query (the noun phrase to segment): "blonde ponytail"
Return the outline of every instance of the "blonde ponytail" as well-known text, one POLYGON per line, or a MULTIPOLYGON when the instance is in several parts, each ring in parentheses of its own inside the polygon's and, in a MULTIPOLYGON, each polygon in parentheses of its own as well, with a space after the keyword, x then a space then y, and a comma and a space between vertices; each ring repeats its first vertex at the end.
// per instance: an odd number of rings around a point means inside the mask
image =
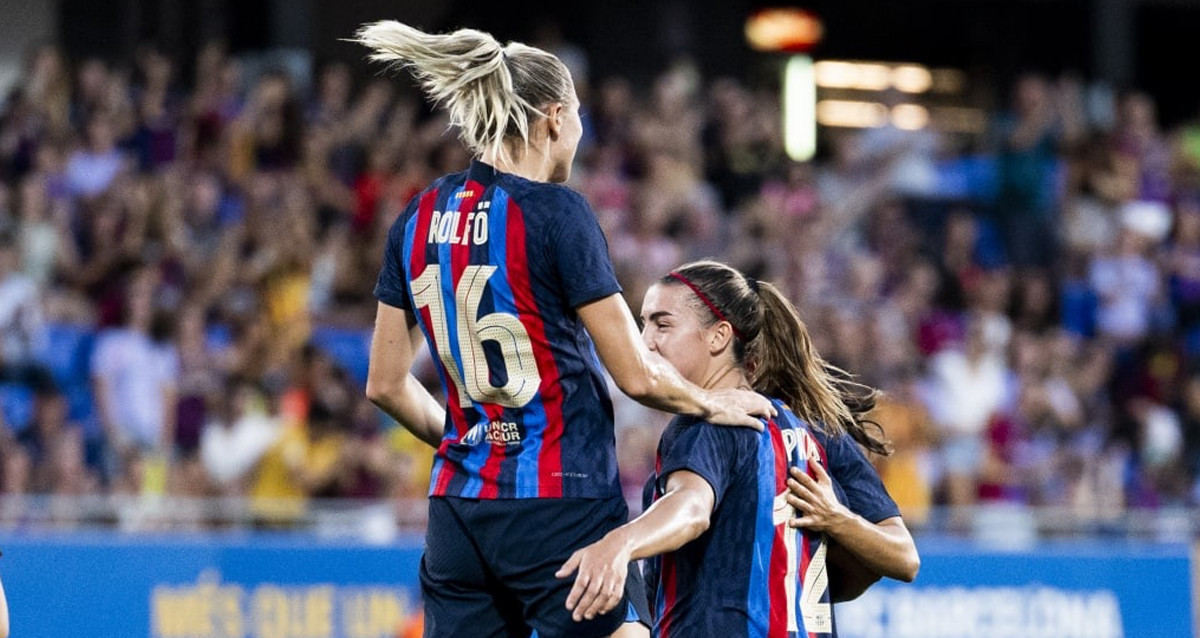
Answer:
POLYGON ((510 159, 509 141, 528 143, 532 118, 545 116, 539 108, 554 102, 570 103, 575 93, 566 66, 549 52, 515 42, 503 47, 492 35, 473 29, 461 29, 448 34, 430 34, 396 21, 388 20, 365 25, 356 33, 354 41, 371 49, 370 60, 409 70, 434 102, 445 105, 449 113, 451 125, 460 128, 460 137, 472 152, 479 156, 490 154, 502 159, 510 159))

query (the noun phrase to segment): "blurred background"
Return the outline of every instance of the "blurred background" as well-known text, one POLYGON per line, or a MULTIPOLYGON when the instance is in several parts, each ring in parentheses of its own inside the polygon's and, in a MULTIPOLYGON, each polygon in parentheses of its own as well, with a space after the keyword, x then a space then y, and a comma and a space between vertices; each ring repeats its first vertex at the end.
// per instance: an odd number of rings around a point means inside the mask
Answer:
MULTIPOLYGON (((687 260, 713 256, 784 287, 799 307, 825 357, 888 394, 877 415, 897 451, 877 465, 926 558, 916 586, 878 588, 837 612, 843 637, 1193 636, 1192 543, 1200 531, 1200 87, 1186 68, 1188 43, 1200 33, 1200 0, 949 0, 808 2, 801 6, 822 23, 810 51, 815 89, 815 156, 797 161, 785 153, 782 73, 790 54, 757 51, 746 42, 746 19, 775 2, 614 0, 590 4, 348 0, 0 0, 0 538, 16 636, 69 636, 86 617, 90 636, 419 636, 416 570, 431 452, 379 413, 363 396, 375 284, 388 228, 408 199, 438 175, 463 168, 470 157, 406 77, 385 78, 347 38, 362 22, 391 17, 434 31, 469 26, 554 51, 573 70, 586 128, 571 182, 596 208, 631 307, 656 277, 687 260)), ((637 406, 615 392, 622 481, 635 512, 666 415, 637 406)), ((419 367, 432 392, 441 393, 428 360, 419 367)))

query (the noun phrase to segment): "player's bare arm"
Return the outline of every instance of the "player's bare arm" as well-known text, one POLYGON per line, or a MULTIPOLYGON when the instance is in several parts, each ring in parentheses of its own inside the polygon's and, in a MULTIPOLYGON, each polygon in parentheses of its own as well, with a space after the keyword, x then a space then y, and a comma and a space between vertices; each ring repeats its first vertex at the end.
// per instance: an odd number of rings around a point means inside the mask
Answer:
POLYGON ((676 550, 698 537, 708 529, 715 500, 713 488, 705 479, 693 472, 683 470, 671 473, 668 477, 665 494, 636 519, 610 532, 600 540, 575 552, 556 575, 562 579, 577 573, 575 583, 567 599, 567 607, 573 610, 575 619, 590 618, 612 609, 621 599, 629 562, 676 550))
POLYGON ((618 293, 581 306, 578 311, 597 348, 598 354, 619 388, 628 395, 647 406, 674 413, 698 416, 712 423, 751 427, 761 431, 763 427, 759 419, 774 416, 775 410, 766 398, 754 392, 733 389, 706 391, 684 379, 665 359, 649 350, 642 341, 628 306, 618 293))
POLYGON ((370 400, 421 440, 436 448, 442 438, 445 420, 445 410, 409 371, 424 338, 410 313, 379 302, 372 340, 366 394, 370 400))
POLYGON ((824 532, 857 557, 869 568, 881 575, 906 582, 913 582, 920 567, 920 559, 910 533, 900 517, 888 518, 874 525, 839 502, 827 471, 819 464, 813 462, 811 466, 815 478, 796 468, 790 470, 788 502, 800 515, 788 523, 792 527, 824 532))

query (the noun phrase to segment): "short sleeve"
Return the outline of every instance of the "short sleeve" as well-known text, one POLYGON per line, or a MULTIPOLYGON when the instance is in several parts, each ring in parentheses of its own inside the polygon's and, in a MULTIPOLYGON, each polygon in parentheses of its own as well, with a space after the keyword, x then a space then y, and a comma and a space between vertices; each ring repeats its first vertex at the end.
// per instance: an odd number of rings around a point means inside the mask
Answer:
POLYGON ((550 260, 559 274, 564 298, 571 308, 575 308, 592 301, 621 292, 613 267, 606 238, 591 208, 582 196, 564 187, 556 187, 554 193, 549 197, 558 224, 552 231, 547 249, 550 260))
POLYGON ((758 433, 749 429, 717 426, 704 422, 697 422, 683 427, 668 450, 664 451, 658 476, 658 490, 664 489, 671 473, 682 470, 691 471, 705 479, 713 488, 715 497, 714 509, 718 506, 734 481, 742 454, 738 451, 747 446, 758 433))
POLYGON ((406 226, 412 217, 421 196, 417 195, 409 204, 402 215, 397 218, 389 231, 382 265, 374 291, 376 298, 382 303, 404 310, 411 310, 407 285, 407 266, 404 262, 404 242, 406 226))
POLYGON ((873 465, 869 461, 861 449, 849 435, 831 436, 826 441, 826 454, 830 475, 844 491, 847 508, 873 524, 889 518, 900 516, 899 508, 888 493, 873 465))

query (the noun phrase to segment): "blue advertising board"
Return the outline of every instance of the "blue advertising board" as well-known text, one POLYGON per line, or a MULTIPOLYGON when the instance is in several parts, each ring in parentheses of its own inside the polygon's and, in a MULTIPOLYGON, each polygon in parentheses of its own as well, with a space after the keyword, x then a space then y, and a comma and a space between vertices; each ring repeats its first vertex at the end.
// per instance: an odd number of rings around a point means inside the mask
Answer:
POLYGON ((9 601, 13 636, 25 638, 60 638, 77 635, 100 638, 397 638, 410 629, 419 600, 415 585, 420 555, 419 539, 398 545, 370 546, 316 541, 307 537, 130 536, 98 534, 3 538, 2 575, 9 601))
MULTIPOLYGON (((275 535, 148 536, 98 533, 0 537, 5 554, 0 565, 11 608, 13 635, 19 638, 61 638, 69 635, 102 638, 405 638, 419 633, 417 578, 421 541, 412 538, 380 546, 275 535)), ((835 607, 841 638, 1189 638, 1193 636, 1191 559, 1188 546, 1101 542, 1046 545, 1022 552, 990 552, 965 543, 919 541, 923 564, 916 584, 880 583, 858 600, 835 607)))
POLYGON ((918 542, 923 562, 917 581, 911 585, 882 581, 857 600, 835 607, 840 638, 1190 638, 1194 637, 1192 578, 1190 548, 1180 545, 1088 541, 1043 545, 1021 552, 989 551, 961 542, 918 542))

